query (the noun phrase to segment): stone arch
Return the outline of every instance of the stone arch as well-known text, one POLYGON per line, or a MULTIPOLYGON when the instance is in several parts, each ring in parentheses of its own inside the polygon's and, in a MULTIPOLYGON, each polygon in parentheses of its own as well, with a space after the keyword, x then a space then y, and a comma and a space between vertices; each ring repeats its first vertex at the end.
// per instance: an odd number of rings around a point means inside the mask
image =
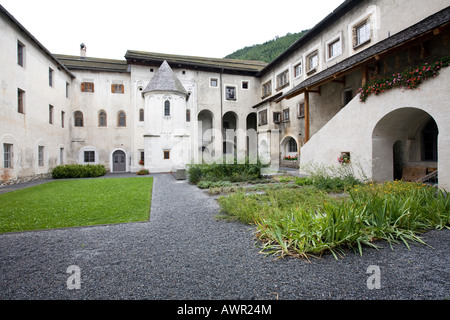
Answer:
POLYGON ((437 160, 438 146, 438 128, 436 122, 429 113, 419 108, 406 107, 393 110, 388 113, 379 120, 375 126, 372 133, 372 178, 376 181, 390 181, 400 177, 404 180, 416 180, 437 169, 438 164, 437 160), (432 144, 432 151, 436 158, 424 158, 425 150, 432 144), (427 137, 423 138, 426 130, 432 133, 432 141, 427 137))

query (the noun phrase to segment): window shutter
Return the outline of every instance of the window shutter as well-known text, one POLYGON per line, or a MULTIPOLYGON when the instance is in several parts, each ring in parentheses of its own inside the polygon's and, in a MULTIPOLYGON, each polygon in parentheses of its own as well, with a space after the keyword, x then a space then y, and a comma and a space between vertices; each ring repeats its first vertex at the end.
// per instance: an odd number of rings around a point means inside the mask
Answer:
POLYGON ((85 92, 85 84, 83 81, 81 84, 81 92, 85 92))
POLYGON ((92 92, 94 92, 94 83, 92 81, 92 92))
POLYGON ((122 91, 122 95, 124 92, 124 85, 121 85, 122 91))
POLYGON ((111 84, 111 93, 114 93, 114 84, 111 84))

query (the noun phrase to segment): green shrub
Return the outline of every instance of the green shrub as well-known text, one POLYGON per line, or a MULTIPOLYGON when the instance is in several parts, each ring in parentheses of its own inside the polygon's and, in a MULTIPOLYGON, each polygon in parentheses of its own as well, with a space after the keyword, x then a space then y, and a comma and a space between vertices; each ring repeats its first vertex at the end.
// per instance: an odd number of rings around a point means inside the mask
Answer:
POLYGON ((72 165, 61 165, 54 168, 51 173, 54 179, 75 178, 80 178, 97 177, 102 176, 106 174, 106 168, 102 165, 89 165, 74 164, 72 165))

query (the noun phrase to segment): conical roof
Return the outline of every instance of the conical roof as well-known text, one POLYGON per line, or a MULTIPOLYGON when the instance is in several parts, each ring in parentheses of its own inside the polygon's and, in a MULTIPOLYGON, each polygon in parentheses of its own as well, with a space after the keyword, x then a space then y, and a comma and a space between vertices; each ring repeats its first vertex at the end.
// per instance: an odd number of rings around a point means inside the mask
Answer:
POLYGON ((188 95, 187 91, 185 89, 178 78, 173 71, 167 62, 168 61, 164 61, 157 72, 148 84, 146 88, 141 92, 144 94, 147 92, 161 91, 168 92, 174 92, 183 94, 188 95))

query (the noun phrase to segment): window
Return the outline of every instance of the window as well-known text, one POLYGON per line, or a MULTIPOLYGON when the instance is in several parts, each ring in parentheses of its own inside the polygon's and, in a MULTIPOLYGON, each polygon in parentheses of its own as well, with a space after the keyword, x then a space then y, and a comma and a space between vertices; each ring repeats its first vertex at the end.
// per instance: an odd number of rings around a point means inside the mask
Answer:
POLYGON ((77 127, 82 127, 84 126, 84 122, 83 113, 80 111, 76 111, 74 114, 74 126, 77 127))
POLYGON ((343 106, 347 105, 353 98, 353 94, 352 90, 345 90, 345 92, 344 90, 342 94, 343 96, 343 106))
POLYGON ((139 112, 139 121, 142 122, 144 121, 144 109, 140 109, 139 112))
POLYGON ((24 59, 25 49, 25 45, 18 41, 17 44, 17 64, 22 67, 24 67, 24 59))
POLYGON ((277 89, 280 89, 285 87, 289 85, 289 75, 288 70, 285 71, 281 73, 281 74, 277 76, 277 89))
POLYGON ((247 81, 242 81, 242 89, 245 89, 243 90, 249 89, 249 82, 247 81))
POLYGON ((82 82, 81 85, 81 92, 94 92, 94 83, 92 82, 82 82))
POLYGON ((236 87, 232 86, 226 86, 226 100, 230 100, 235 101, 236 99, 236 87))
POLYGON ((289 109, 284 109, 283 112, 283 122, 286 122, 290 120, 290 118, 289 109))
POLYGON ((281 113, 279 112, 273 112, 273 122, 276 123, 280 123, 281 121, 281 113))
POLYGON ((297 117, 300 118, 305 116, 305 104, 303 103, 297 103, 297 117))
POLYGON ((44 146, 38 146, 38 165, 40 166, 44 166, 44 146))
POLYGON ((357 25, 353 28, 353 47, 357 47, 370 41, 371 35, 370 24, 369 19, 367 19, 361 23, 357 25))
POLYGON ((272 86, 271 81, 269 81, 265 83, 262 86, 262 98, 266 97, 272 94, 272 86))
POLYGON ((126 115, 124 111, 120 111, 118 114, 118 127, 126 127, 126 115))
POLYGON ((6 168, 13 168, 13 160, 12 162, 13 156, 13 145, 11 144, 5 144, 7 143, 3 144, 4 154, 4 162, 3 167, 6 168))
POLYGON ((289 152, 297 152, 298 148, 297 150, 297 145, 296 141, 292 138, 290 138, 288 148, 289 152))
POLYGON ((53 87, 53 78, 54 70, 51 68, 49 68, 49 86, 52 87, 53 87))
POLYGON ((84 151, 84 162, 87 163, 91 163, 95 162, 95 151, 84 151))
POLYGON ((316 71, 316 67, 318 66, 318 52, 316 51, 307 56, 307 71, 308 73, 316 71))
POLYGON ((61 127, 64 128, 65 126, 65 112, 63 111, 61 111, 61 127))
POLYGON ((163 154, 164 160, 169 160, 170 158, 170 151, 163 151, 163 154))
POLYGON ((298 64, 294 66, 294 76, 295 78, 301 76, 302 74, 302 64, 301 62, 299 63, 298 64))
POLYGON ((328 50, 327 57, 329 59, 333 58, 340 55, 342 52, 341 43, 341 39, 339 38, 335 40, 328 44, 327 49, 328 50))
POLYGON ((186 122, 190 122, 191 120, 191 113, 190 109, 187 109, 186 112, 186 122))
POLYGON ((210 81, 210 87, 217 87, 218 85, 218 79, 214 78, 211 78, 210 81))
POLYGON ((111 92, 114 93, 118 93, 123 94, 124 92, 124 85, 122 84, 112 84, 111 87, 111 92))
POLYGON ((17 108, 18 112, 23 114, 24 112, 24 107, 25 91, 18 89, 18 97, 17 108))
POLYGON ((267 118, 267 109, 263 110, 258 113, 259 119, 259 125, 263 125, 267 124, 268 119, 267 118))
POLYGON ((70 83, 66 82, 66 98, 70 97, 69 96, 69 84, 70 83))
POLYGON ((60 159, 60 164, 64 164, 64 148, 60 148, 60 155, 59 153, 60 159))
POLYGON ((107 116, 106 112, 102 110, 102 111, 99 112, 98 117, 98 126, 101 127, 107 127, 107 116))
POLYGON ((144 165, 145 157, 145 153, 144 151, 140 151, 140 162, 143 166, 144 165))
POLYGON ((49 123, 52 124, 53 124, 53 115, 54 107, 51 105, 49 105, 49 123))
POLYGON ((164 116, 170 116, 170 101, 168 100, 167 99, 164 103, 164 116))

